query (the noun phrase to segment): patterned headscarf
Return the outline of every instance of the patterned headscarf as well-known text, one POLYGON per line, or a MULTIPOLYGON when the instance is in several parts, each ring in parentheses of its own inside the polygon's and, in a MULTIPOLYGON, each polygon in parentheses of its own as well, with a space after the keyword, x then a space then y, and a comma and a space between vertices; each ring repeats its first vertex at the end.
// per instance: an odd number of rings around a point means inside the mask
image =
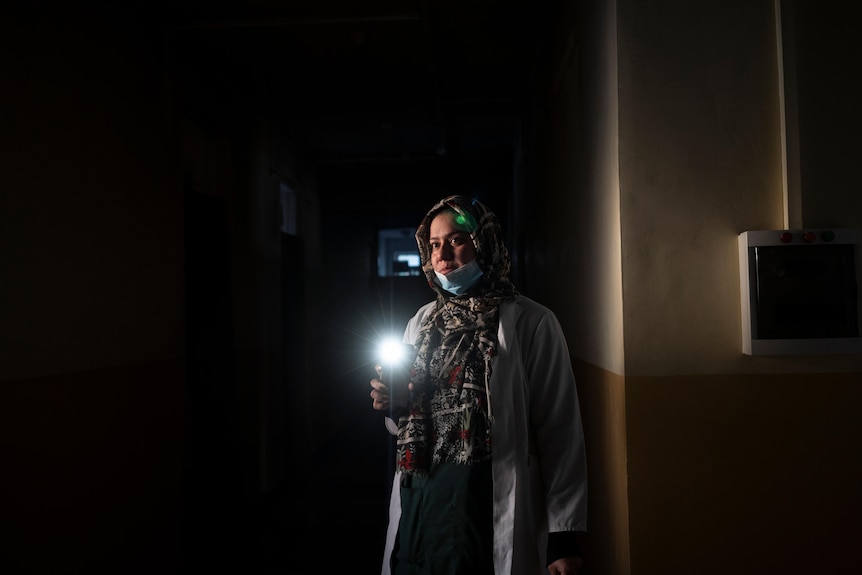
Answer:
POLYGON ((491 454, 490 426, 493 421, 490 405, 491 357, 495 354, 498 343, 499 305, 518 294, 509 279, 511 263, 497 217, 479 201, 465 196, 450 196, 440 201, 431 208, 417 229, 416 236, 423 270, 430 286, 437 294, 436 305, 422 324, 416 346, 417 354, 411 372, 412 391, 408 414, 399 418, 397 448, 397 467, 405 473, 423 475, 432 463, 445 462, 468 464, 489 459, 491 454), (477 262, 484 273, 474 286, 461 295, 454 295, 442 288, 434 272, 429 241, 431 221, 445 210, 452 210, 469 233, 477 252, 477 262))

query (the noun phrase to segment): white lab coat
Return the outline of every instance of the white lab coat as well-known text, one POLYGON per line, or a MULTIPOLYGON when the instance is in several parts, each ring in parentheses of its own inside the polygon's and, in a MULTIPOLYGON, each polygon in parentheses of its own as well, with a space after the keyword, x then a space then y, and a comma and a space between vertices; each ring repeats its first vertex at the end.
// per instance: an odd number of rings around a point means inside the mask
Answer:
MULTIPOLYGON (((492 360, 492 376, 490 382, 492 425, 492 453, 494 516, 494 563, 496 575, 521 575, 546 574, 545 557, 548 531, 586 531, 587 509, 587 477, 583 431, 575 382, 566 341, 556 316, 546 307, 524 296, 518 296, 500 306, 499 339, 498 353, 492 360)), ((390 561, 401 512, 399 482, 401 474, 396 472, 391 493, 389 519, 382 570, 382 575, 390 575, 390 561)), ((424 317, 434 308, 434 301, 421 308, 408 323, 404 336, 405 343, 415 343, 424 317)))

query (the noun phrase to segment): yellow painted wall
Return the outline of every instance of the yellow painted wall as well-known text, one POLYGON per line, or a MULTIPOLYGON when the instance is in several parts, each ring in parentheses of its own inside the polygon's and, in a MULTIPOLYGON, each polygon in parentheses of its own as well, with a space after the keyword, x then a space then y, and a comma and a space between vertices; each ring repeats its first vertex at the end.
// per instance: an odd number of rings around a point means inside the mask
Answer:
POLYGON ((582 411, 587 448, 589 488, 588 531, 582 539, 582 546, 586 553, 585 573, 626 575, 630 573, 629 518, 626 424, 626 379, 622 376, 580 361, 575 361, 574 365, 582 411))
POLYGON ((730 572, 750 574, 805 573, 853 574, 858 570, 854 549, 862 531, 858 519, 862 510, 859 488, 862 483, 862 452, 857 448, 862 426, 858 411, 862 403, 862 378, 857 374, 782 374, 625 377, 625 386, 632 573, 717 574, 730 572))

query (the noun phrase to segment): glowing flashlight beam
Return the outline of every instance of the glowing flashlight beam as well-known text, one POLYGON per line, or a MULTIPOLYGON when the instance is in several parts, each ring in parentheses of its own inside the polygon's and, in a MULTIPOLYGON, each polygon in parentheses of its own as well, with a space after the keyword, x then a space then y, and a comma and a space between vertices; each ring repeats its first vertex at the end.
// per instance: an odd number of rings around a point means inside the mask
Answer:
POLYGON ((381 361, 389 365, 393 365, 398 363, 404 358, 404 347, 401 342, 393 338, 390 338, 383 341, 380 346, 379 351, 381 361))

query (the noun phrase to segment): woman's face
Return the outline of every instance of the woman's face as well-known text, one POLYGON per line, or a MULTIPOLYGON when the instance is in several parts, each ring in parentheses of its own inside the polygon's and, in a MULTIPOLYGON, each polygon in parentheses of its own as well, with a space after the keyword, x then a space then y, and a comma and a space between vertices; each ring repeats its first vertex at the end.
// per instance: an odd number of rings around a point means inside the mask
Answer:
POLYGON ((464 228, 456 223, 456 214, 449 210, 442 212, 432 220, 429 230, 429 242, 431 250, 431 260, 435 271, 445 275, 472 261, 476 256, 476 250, 469 233, 464 228))

